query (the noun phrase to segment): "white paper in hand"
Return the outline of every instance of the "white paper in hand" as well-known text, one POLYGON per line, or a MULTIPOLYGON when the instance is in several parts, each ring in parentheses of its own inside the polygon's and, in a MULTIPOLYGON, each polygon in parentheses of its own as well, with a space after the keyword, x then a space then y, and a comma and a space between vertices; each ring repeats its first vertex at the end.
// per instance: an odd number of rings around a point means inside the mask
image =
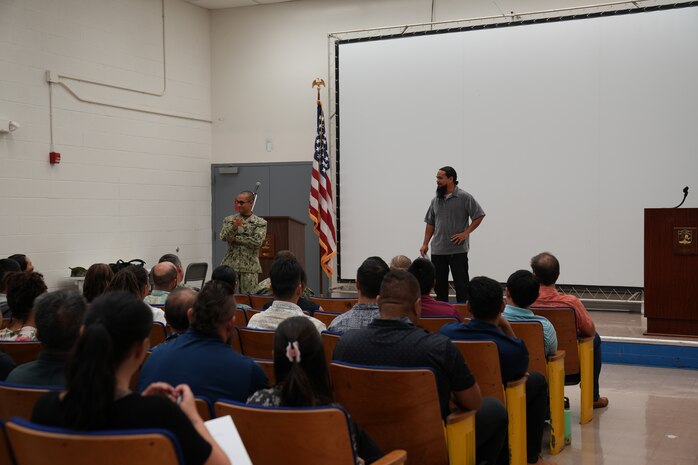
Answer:
POLYGON ((251 461, 239 434, 230 416, 224 416, 206 421, 204 424, 214 439, 228 457, 232 464, 239 465, 252 465, 251 461))

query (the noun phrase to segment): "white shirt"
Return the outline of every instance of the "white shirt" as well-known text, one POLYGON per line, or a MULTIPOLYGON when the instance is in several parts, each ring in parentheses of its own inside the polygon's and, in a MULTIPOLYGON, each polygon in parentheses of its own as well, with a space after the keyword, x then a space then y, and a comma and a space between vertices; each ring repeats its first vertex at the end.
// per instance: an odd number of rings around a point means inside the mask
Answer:
POLYGON ((275 330, 282 321, 288 318, 296 316, 301 316, 309 318, 319 332, 326 330, 326 325, 320 321, 303 313, 302 309, 293 303, 276 300, 274 300, 268 309, 252 316, 249 321, 247 327, 254 329, 275 330))

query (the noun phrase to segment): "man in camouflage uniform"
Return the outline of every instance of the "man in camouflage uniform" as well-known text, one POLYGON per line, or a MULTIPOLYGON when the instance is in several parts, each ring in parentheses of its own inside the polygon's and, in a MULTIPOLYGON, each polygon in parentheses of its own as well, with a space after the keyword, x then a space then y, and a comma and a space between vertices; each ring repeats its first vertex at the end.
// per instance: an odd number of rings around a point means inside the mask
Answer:
POLYGON ((254 197, 253 192, 243 191, 235 197, 235 209, 237 213, 225 218, 220 235, 221 240, 228 242, 228 250, 221 264, 230 266, 238 272, 239 293, 254 293, 258 283, 258 275, 262 271, 259 259, 259 249, 266 237, 267 221, 253 214, 252 210, 254 197))

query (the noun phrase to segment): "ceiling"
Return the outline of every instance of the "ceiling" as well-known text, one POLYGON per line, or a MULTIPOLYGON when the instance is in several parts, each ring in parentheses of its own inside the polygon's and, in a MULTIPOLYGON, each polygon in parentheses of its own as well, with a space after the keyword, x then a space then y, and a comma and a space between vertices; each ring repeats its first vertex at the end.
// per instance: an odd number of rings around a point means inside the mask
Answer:
POLYGON ((185 0, 187 2, 200 7, 210 9, 221 9, 239 7, 251 6, 286 2, 295 0, 185 0))

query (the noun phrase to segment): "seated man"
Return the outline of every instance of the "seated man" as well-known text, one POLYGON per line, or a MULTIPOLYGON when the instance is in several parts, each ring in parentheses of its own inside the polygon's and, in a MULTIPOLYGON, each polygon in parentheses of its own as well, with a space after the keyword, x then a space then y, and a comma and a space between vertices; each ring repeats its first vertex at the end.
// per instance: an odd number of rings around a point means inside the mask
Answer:
POLYGON ((142 300, 149 305, 164 306, 170 292, 177 287, 177 270, 174 264, 167 262, 163 262, 155 265, 151 270, 153 285, 153 291, 142 300))
POLYGON ((6 291, 7 293, 6 284, 4 278, 8 273, 19 272, 21 271, 21 267, 15 260, 9 259, 0 259, 0 310, 2 313, 2 318, 7 319, 11 318, 12 316, 7 300, 6 291))
MULTIPOLYGON (((233 289, 237 289, 237 274, 234 269, 230 266, 226 265, 220 265, 214 269, 212 273, 211 280, 224 282, 230 285, 233 289)), ((244 311, 244 310, 253 308, 248 305, 238 302, 236 298, 236 308, 244 311)))
POLYGON ((412 263, 411 259, 404 255, 398 255, 392 258, 389 266, 391 271, 399 271, 397 270, 407 271, 412 263))
MULTIPOLYGON (((271 283, 269 276, 263 280, 258 283, 255 289, 254 294, 259 295, 272 295, 270 283, 271 283)), ((281 258, 288 258, 297 259, 294 253, 289 250, 279 250, 274 257, 275 260, 281 258)), ((315 295, 314 291, 307 287, 307 279, 304 278, 304 290, 301 299, 306 300, 310 297, 315 295)), ((305 311, 306 309, 299 304, 305 311)))
POLYGON ((171 329, 171 333, 165 338, 165 343, 169 342, 175 339, 181 334, 187 331, 190 327, 189 316, 189 312, 193 307, 196 299, 197 293, 191 289, 187 288, 179 288, 169 293, 166 301, 164 310, 167 323, 171 329))
MULTIPOLYGON (((470 307, 473 318, 469 324, 453 323, 443 326, 440 332, 453 340, 492 341, 496 343, 499 351, 503 384, 520 378, 525 375, 528 369, 529 356, 524 342, 516 338, 509 324, 501 315, 503 304, 501 287, 499 283, 487 277, 476 277, 469 283, 469 297, 470 307)), ((545 420, 549 417, 547 383, 542 373, 530 372, 526 384, 526 420, 527 442, 527 463, 532 464, 551 464, 540 457, 545 420)))
POLYGON ((531 306, 536 307, 572 307, 575 313, 578 337, 593 337, 593 350, 594 382, 593 390, 594 408, 603 408, 608 406, 608 398, 600 396, 599 385, 599 378, 602 365, 601 346, 601 341, 589 312, 577 297, 558 292, 555 285, 560 273, 559 261, 551 254, 546 251, 537 255, 530 260, 533 273, 539 280, 541 285, 538 298, 531 306))
POLYGON ((435 300, 430 294, 435 284, 435 268, 430 260, 423 258, 416 258, 409 267, 408 271, 415 276, 420 286, 421 298, 421 317, 428 316, 455 317, 458 321, 462 321, 462 317, 455 307, 455 306, 447 302, 439 301, 435 300))
POLYGON ((185 287, 181 284, 184 279, 185 272, 181 261, 178 256, 174 254, 169 253, 160 257, 159 263, 167 262, 171 263, 176 266, 177 274, 177 287, 185 287))
POLYGON ((42 345, 42 350, 38 355, 37 360, 20 365, 13 370, 7 378, 7 382, 24 385, 41 386, 65 386, 65 374, 66 364, 71 350, 78 337, 86 309, 86 304, 83 298, 78 292, 71 290, 60 290, 41 295, 35 301, 34 306, 37 337, 42 345))
POLYGON ((380 314, 377 302, 377 298, 383 278, 389 271, 388 265, 380 257, 374 256, 366 259, 357 270, 355 285, 357 290, 358 298, 357 304, 350 310, 336 317, 329 326, 329 330, 340 334, 346 332, 347 330, 364 328, 376 318, 380 318, 380 314))
POLYGON ((538 298, 540 285, 538 280, 530 271, 524 270, 518 270, 511 275, 508 279, 505 293, 507 304, 502 315, 508 322, 531 321, 537 321, 542 324, 544 339, 545 355, 554 355, 557 350, 557 335, 554 327, 547 318, 536 315, 527 308, 538 298))
POLYGON ((493 398, 481 399, 479 388, 458 349, 443 335, 428 332, 413 325, 420 313, 420 288, 414 276, 404 271, 391 271, 385 275, 381 285, 378 300, 381 318, 373 320, 366 328, 346 332, 337 344, 334 354, 334 360, 352 363, 376 366, 387 366, 411 368, 424 367, 433 369, 436 379, 442 416, 446 418, 450 412, 449 404, 452 398, 464 410, 476 410, 476 463, 496 464, 503 450, 507 428, 507 413, 501 402, 493 398))
POLYGON ((320 333, 327 328, 324 323, 312 317, 305 315, 297 302, 303 291, 302 275, 303 271, 299 263, 294 258, 278 258, 273 263, 270 270, 271 287, 274 300, 269 308, 252 316, 249 320, 247 327, 255 329, 275 330, 279 323, 285 319, 294 316, 303 316, 311 320, 320 333))
POLYGON ((223 282, 211 281, 206 283, 197 296, 193 308, 189 310, 190 329, 172 341, 153 351, 143 367, 138 382, 138 393, 142 391, 153 382, 162 381, 174 386, 181 384, 188 384, 195 395, 203 395, 213 402, 220 398, 231 399, 242 403, 257 390, 268 387, 267 377, 259 366, 251 359, 236 352, 229 343, 234 331, 235 300, 233 288, 223 282))

